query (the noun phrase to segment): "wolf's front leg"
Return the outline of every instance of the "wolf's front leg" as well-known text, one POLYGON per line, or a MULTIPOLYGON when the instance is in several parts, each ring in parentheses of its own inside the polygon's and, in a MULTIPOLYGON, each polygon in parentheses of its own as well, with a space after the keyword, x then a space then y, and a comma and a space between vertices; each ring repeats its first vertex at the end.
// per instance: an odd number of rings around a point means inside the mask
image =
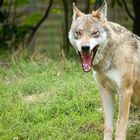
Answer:
POLYGON ((125 140, 126 138, 126 131, 128 119, 129 114, 130 104, 131 98, 133 91, 132 87, 131 87, 124 89, 120 91, 119 98, 119 111, 117 125, 116 131, 116 135, 115 140, 125 140))
POLYGON ((104 127, 105 125, 104 134, 104 140, 112 140, 113 126, 113 118, 114 104, 113 93, 106 89, 102 87, 100 87, 100 93, 102 101, 102 105, 104 114, 104 122, 105 120, 104 127))

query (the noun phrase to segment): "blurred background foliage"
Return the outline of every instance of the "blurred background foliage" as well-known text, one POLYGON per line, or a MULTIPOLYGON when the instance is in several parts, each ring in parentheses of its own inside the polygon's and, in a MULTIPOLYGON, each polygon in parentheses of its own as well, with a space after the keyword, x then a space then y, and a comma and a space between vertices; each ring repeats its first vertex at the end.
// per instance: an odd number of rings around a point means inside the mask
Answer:
MULTIPOLYGON (((71 24, 72 10, 72 4, 74 1, 83 12, 88 13, 92 11, 90 10, 95 10, 101 5, 103 0, 38 0, 0 0, 0 49, 8 49, 14 52, 20 49, 21 50, 28 49, 31 53, 35 53, 37 51, 41 52, 46 53, 48 57, 52 57, 54 55, 53 57, 64 56, 69 56, 71 49, 70 44, 68 38, 68 32, 71 24)), ((119 23, 132 31, 136 34, 140 36, 140 11, 139 13, 140 5, 140 0, 108 0, 108 19, 115 22, 119 23)))

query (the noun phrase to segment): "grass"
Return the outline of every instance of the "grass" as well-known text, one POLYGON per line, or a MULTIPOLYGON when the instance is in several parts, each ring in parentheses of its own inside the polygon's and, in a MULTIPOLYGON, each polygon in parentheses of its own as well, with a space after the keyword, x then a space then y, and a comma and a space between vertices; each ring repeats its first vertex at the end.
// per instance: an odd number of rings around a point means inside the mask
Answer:
MULTIPOLYGON (((0 112, 0 139, 3 140, 103 140, 103 119, 102 115, 100 99, 98 93, 98 89, 96 85, 93 80, 91 73, 85 74, 81 69, 80 63, 75 60, 71 59, 67 61, 62 60, 54 61, 46 61, 42 64, 38 64, 32 61, 21 59, 15 63, 11 63, 10 67, 1 66, 0 69, 0 112)), ((135 124, 129 130, 128 138, 139 138, 140 132, 138 131, 139 125, 135 124)))

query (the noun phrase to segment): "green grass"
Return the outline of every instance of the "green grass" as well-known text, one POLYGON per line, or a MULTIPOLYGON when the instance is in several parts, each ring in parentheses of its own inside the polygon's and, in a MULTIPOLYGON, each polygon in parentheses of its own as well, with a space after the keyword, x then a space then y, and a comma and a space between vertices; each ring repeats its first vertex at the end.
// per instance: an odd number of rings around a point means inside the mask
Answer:
MULTIPOLYGON (((81 68, 80 63, 72 59, 66 61, 60 60, 47 62, 40 64, 27 60, 22 59, 15 63, 14 63, 9 67, 0 67, 0 134, 0 140, 67 140, 103 140, 103 120, 101 108, 100 99, 98 93, 98 89, 93 80, 91 73, 84 73, 81 68)), ((129 131, 129 139, 133 136, 138 136, 140 133, 138 130, 138 126, 134 125, 129 131)))
POLYGON ((0 77, 1 81, 0 88, 1 93, 0 104, 0 139, 4 140, 15 139, 44 140, 48 139, 52 140, 56 139, 60 140, 71 139, 101 139, 102 137, 103 128, 102 124, 103 120, 100 106, 99 102, 98 91, 92 79, 92 73, 87 74, 83 73, 79 64, 73 60, 65 62, 64 61, 56 62, 52 61, 48 63, 38 64, 28 61, 21 60, 13 65, 9 68, 5 67, 0 67, 0 77))

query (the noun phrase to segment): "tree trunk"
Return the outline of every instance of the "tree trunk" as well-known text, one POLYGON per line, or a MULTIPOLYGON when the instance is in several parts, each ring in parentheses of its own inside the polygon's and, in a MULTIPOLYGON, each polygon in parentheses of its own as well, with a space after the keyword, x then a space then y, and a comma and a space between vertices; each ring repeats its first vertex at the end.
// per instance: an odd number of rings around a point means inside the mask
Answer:
POLYGON ((135 14, 134 23, 133 27, 133 31, 136 35, 140 36, 140 0, 133 0, 133 6, 135 14))
POLYGON ((0 7, 3 5, 4 1, 5 0, 0 0, 0 7))
POLYGON ((67 57, 69 54, 70 49, 69 46, 70 44, 69 43, 68 34, 69 30, 69 26, 68 21, 69 23, 68 18, 69 18, 68 14, 69 16, 68 4, 67 0, 62 0, 64 8, 64 26, 63 30, 64 28, 63 33, 63 48, 66 55, 67 57))
POLYGON ((90 10, 90 0, 85 0, 85 13, 88 14, 90 10))

